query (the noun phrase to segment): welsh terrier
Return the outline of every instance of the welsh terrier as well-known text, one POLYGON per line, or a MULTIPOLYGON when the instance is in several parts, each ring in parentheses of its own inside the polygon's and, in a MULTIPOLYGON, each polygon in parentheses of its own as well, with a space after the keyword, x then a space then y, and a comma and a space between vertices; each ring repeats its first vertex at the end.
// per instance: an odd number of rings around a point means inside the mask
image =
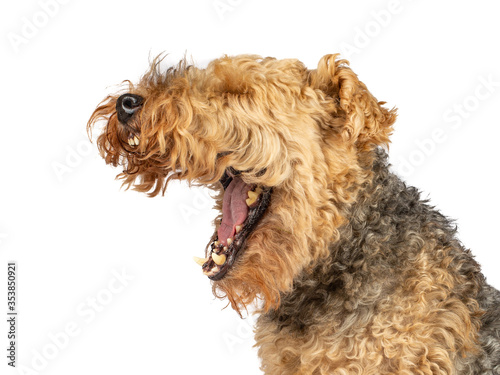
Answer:
POLYGON ((215 230, 202 257, 195 259, 212 284, 214 295, 227 299, 238 313, 254 301, 260 310, 254 336, 265 374, 500 374, 500 293, 487 284, 478 264, 457 238, 455 224, 422 199, 418 190, 403 183, 389 168, 386 151, 397 110, 387 108, 371 94, 345 61, 334 55, 323 56, 315 70, 309 70, 298 60, 243 55, 214 60, 203 70, 187 64, 185 60, 165 71, 160 68, 161 58, 156 58, 138 84, 128 83, 126 92, 108 96, 97 108, 87 124, 89 132, 101 119, 106 122, 96 144, 107 164, 123 167, 123 183, 151 196, 164 193, 169 181, 176 179, 211 188, 215 193, 215 230))

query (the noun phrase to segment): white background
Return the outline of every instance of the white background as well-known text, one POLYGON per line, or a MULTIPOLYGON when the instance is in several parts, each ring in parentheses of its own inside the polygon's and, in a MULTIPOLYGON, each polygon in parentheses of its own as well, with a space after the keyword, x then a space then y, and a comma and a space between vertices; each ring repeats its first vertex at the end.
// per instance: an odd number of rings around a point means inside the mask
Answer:
POLYGON ((149 56, 169 52, 169 61, 175 62, 186 52, 200 66, 223 54, 253 53, 267 56, 299 58, 312 69, 325 53, 344 52, 352 67, 376 97, 400 109, 390 153, 396 170, 412 185, 418 186, 441 211, 457 220, 461 241, 474 252, 490 283, 500 288, 498 227, 500 204, 498 196, 500 65, 498 7, 495 1, 262 1, 241 0, 169 1, 82 1, 28 0, 4 2, 0 11, 1 86, 0 279, 0 373, 39 374, 233 374, 257 374, 259 365, 251 335, 251 322, 241 319, 221 301, 213 299, 209 282, 190 258, 201 254, 212 231, 211 202, 200 189, 190 189, 184 184, 171 184, 165 197, 150 199, 138 193, 120 190, 120 182, 113 180, 119 171, 105 165, 85 135, 85 125, 96 104, 127 78, 135 82, 147 68, 149 56), (18 364, 25 367, 19 372, 6 366, 6 266, 9 259, 18 262, 19 291, 18 364), (117 272, 130 280, 115 279, 117 272), (74 336, 64 339, 67 328, 74 336), (100 305, 91 308, 92 298, 100 305))

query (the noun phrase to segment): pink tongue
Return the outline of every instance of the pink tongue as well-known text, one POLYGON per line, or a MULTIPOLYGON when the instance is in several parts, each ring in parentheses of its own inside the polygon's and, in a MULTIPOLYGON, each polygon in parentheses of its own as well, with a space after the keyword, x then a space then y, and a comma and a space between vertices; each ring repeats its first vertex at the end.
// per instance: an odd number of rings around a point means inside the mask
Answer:
POLYGON ((223 198, 222 212, 223 214, 221 223, 218 229, 218 240, 225 246, 227 243, 227 238, 233 237, 236 231, 235 227, 242 224, 248 216, 248 207, 245 202, 248 197, 247 193, 250 189, 249 185, 245 184, 239 177, 234 177, 226 189, 223 198))

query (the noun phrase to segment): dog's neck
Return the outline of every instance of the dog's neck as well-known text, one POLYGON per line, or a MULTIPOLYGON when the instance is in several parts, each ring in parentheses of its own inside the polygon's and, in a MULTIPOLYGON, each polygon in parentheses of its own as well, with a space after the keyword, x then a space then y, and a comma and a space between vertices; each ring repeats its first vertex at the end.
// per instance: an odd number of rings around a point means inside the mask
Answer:
MULTIPOLYGON (((402 183, 398 178, 389 172, 386 152, 380 148, 374 151, 375 155, 371 167, 371 173, 372 179, 360 188, 355 202, 344 207, 347 222, 339 228, 339 239, 329 245, 329 258, 320 262, 315 266, 303 271, 294 281, 294 286, 292 291, 282 294, 280 306, 275 310, 268 312, 265 319, 271 319, 281 327, 287 327, 298 333, 311 326, 311 321, 324 319, 325 315, 337 315, 338 319, 332 316, 332 321, 340 321, 357 309, 365 309, 370 307, 363 305, 363 301, 369 299, 371 294, 380 292, 380 290, 371 290, 374 285, 370 280, 370 273, 358 273, 363 275, 364 279, 359 279, 356 271, 361 267, 367 267, 367 252, 376 251, 369 248, 369 239, 362 229, 369 215, 378 215, 378 210, 384 202, 390 201, 391 194, 391 187, 402 183), (352 232, 358 232, 358 236, 353 236, 352 232), (351 239, 356 238, 356 243, 351 239)), ((384 285, 383 289, 392 289, 394 285, 384 285)))

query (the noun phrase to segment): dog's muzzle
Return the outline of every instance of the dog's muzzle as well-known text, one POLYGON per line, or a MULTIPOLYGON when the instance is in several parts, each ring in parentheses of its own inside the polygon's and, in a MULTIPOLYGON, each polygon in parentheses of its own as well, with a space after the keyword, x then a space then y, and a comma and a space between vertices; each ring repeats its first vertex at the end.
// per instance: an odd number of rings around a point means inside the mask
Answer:
POLYGON ((144 101, 143 97, 133 94, 128 93, 122 95, 117 99, 116 106, 117 115, 119 122, 125 125, 127 124, 137 111, 141 108, 144 101))

